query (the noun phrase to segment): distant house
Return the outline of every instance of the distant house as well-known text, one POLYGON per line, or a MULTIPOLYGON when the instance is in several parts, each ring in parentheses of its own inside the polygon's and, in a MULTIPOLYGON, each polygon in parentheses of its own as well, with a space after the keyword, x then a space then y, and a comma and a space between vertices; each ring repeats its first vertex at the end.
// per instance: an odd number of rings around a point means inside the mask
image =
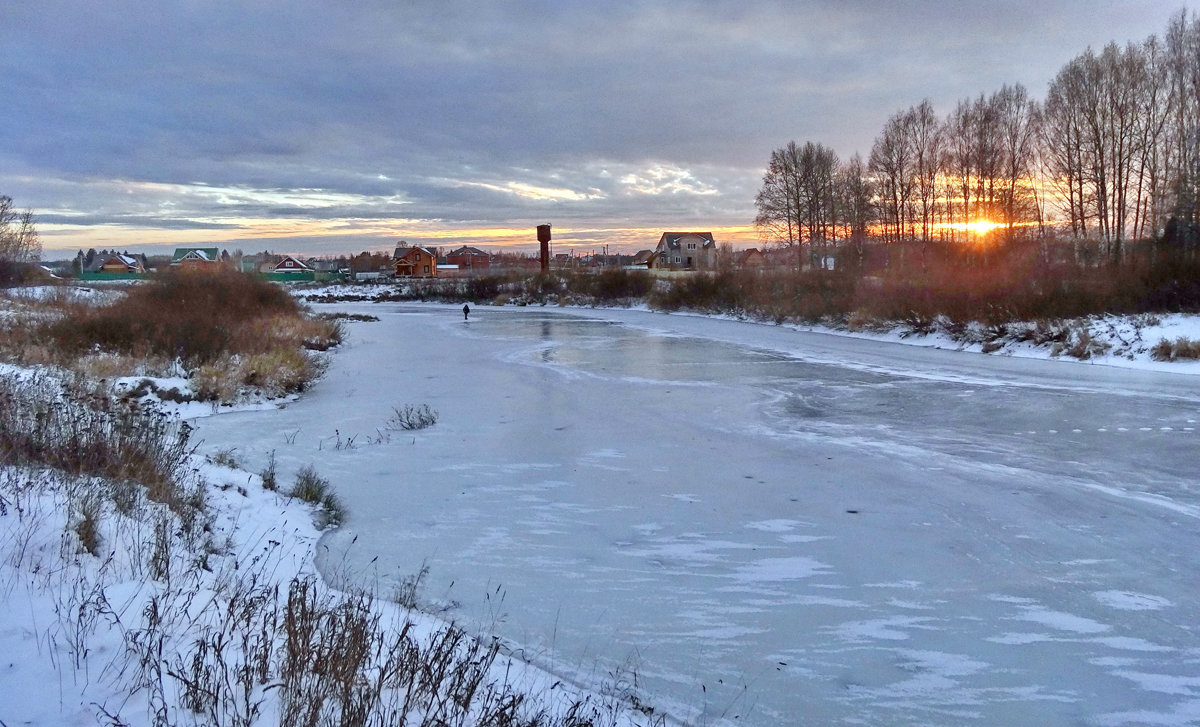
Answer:
POLYGON ((430 250, 417 246, 403 248, 396 248, 393 266, 396 277, 436 277, 438 272, 436 256, 430 250))
POLYGON ((175 249, 170 265, 182 271, 216 271, 221 269, 223 265, 218 248, 183 247, 175 249))
POLYGON ((798 263, 799 259, 797 250, 793 248, 778 247, 774 249, 770 249, 763 253, 768 266, 785 267, 795 267, 798 263))
POLYGON ((652 265, 657 268, 682 269, 710 269, 716 266, 717 253, 716 244, 710 232, 664 232, 654 252, 655 256, 652 265))
POLYGON ((306 274, 310 275, 314 271, 306 263, 291 255, 284 255, 281 261, 275 264, 270 270, 272 273, 295 274, 301 275, 306 274))
POLYGON ((647 268, 651 267, 652 259, 654 255, 654 250, 646 249, 636 253, 630 264, 631 267, 636 267, 647 268))
POLYGON ((93 266, 94 272, 106 274, 145 274, 146 270, 143 262, 139 257, 130 255, 113 253, 98 256, 93 266))
POLYGON ((463 246, 446 254, 446 264, 462 270, 473 270, 488 269, 490 265, 491 255, 475 247, 463 246))
POLYGON ((767 266, 767 260, 763 253, 756 248, 750 248, 739 253, 735 260, 735 266, 739 268, 761 268, 767 266))

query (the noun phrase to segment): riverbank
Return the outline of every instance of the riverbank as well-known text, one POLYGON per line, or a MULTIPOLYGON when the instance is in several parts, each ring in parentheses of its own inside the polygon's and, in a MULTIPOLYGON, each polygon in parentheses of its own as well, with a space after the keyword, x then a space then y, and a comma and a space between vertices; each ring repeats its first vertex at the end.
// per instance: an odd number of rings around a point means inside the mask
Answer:
MULTIPOLYGON (((577 302, 546 306, 587 314, 589 310, 610 311, 630 310, 651 311, 662 315, 697 316, 776 326, 791 330, 839 335, 893 343, 1011 357, 1085 362, 1090 364, 1161 371, 1200 374, 1200 359, 1194 358, 1200 341, 1200 315, 1173 313, 1164 314, 1104 315, 1049 321, 1028 321, 994 325, 979 323, 957 323, 941 316, 919 321, 876 321, 853 315, 807 323, 767 320, 747 315, 718 314, 694 311, 655 311, 643 301, 631 299, 624 305, 591 305, 577 302)), ((310 303, 395 301, 396 286, 383 284, 299 289, 293 292, 299 299, 310 303)), ((488 300, 472 303, 490 307, 488 300)))

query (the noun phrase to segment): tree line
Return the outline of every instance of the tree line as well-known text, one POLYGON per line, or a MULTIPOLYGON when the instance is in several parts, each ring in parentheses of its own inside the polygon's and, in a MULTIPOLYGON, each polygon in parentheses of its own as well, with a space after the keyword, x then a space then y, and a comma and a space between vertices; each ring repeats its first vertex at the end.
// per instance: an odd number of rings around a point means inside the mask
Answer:
POLYGON ((1034 99, 1021 84, 1005 85, 993 93, 960 100, 950 112, 940 116, 928 99, 892 115, 875 138, 867 160, 856 154, 845 161, 821 142, 790 143, 772 152, 756 200, 756 225, 765 239, 796 249, 798 262, 819 259, 836 246, 860 253, 867 239, 890 243, 977 243, 987 240, 1047 239, 1056 236, 1096 242, 1101 255, 1120 263, 1131 240, 1159 239, 1194 249, 1200 239, 1200 18, 1183 10, 1170 19, 1164 36, 1122 46, 1112 42, 1098 52, 1089 48, 1066 64, 1054 78, 1044 99, 1034 99))

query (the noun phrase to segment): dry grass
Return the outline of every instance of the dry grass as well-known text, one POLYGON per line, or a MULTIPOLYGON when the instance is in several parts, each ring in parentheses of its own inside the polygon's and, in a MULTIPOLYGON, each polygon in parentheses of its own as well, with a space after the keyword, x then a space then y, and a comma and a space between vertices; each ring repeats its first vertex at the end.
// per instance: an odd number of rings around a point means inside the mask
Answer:
POLYGON ((125 295, 100 306, 80 305, 70 295, 33 302, 10 302, 19 308, 0 325, 0 355, 25 365, 52 364, 92 379, 110 379, 122 376, 153 376, 176 375, 181 367, 190 374, 199 400, 236 401, 244 387, 254 387, 274 397, 304 389, 321 372, 305 350, 326 350, 342 341, 343 329, 339 321, 309 316, 280 286, 230 271, 219 275, 168 273, 128 289, 125 295))
POLYGON ((72 475, 92 475, 115 481, 133 481, 145 486, 151 499, 179 508, 186 504, 180 485, 184 477, 182 460, 189 451, 190 425, 158 414, 146 412, 134 406, 91 395, 78 386, 65 392, 60 381, 39 377, 22 381, 0 376, 0 464, 54 468, 72 475))
POLYGON ((181 362, 190 369, 220 361, 224 356, 263 354, 279 349, 328 348, 341 340, 341 328, 337 322, 307 318, 294 300, 276 285, 237 273, 208 274, 164 273, 143 285, 132 287, 123 298, 101 307, 64 310, 61 318, 38 329, 37 338, 73 360, 94 351, 131 356, 143 360, 157 358, 181 362))
POLYGON ((1163 338, 1151 349, 1151 357, 1157 361, 1200 360, 1200 341, 1185 337, 1179 337, 1173 341, 1163 338))
POLYGON ((318 474, 313 466, 309 465, 302 468, 297 472, 295 483, 290 492, 291 496, 317 506, 321 508, 321 526, 339 525, 345 518, 345 509, 329 481, 318 474))

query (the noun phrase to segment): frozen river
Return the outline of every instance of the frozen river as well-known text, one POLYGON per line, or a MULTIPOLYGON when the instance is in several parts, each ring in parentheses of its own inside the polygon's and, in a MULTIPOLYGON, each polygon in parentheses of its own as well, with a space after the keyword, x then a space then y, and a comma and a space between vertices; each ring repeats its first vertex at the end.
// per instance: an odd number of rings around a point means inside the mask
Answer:
POLYGON ((454 306, 345 304, 337 307, 381 316, 381 322, 351 324, 349 340, 317 387, 283 410, 227 414, 199 422, 206 450, 236 446, 245 467, 258 470, 275 449, 285 486, 293 470, 310 462, 332 482, 349 510, 346 527, 323 538, 322 572, 377 587, 385 595, 427 565, 420 600, 454 619, 499 634, 524 656, 572 680, 620 691, 633 683, 658 710, 695 724, 806 724, 1039 725, 1200 724, 1200 378, 927 349, 729 321, 640 312, 481 307, 467 324, 454 306), (441 414, 436 427, 415 433, 385 431, 393 406, 428 404, 441 414))

